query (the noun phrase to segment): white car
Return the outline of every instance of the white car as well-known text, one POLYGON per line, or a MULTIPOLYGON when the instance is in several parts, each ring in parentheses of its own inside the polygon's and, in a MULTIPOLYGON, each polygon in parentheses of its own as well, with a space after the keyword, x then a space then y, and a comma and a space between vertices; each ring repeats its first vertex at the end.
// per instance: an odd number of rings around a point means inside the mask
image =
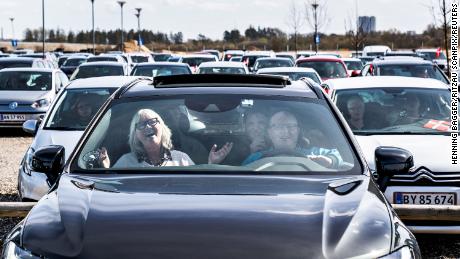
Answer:
POLYGON ((259 69, 256 74, 278 75, 284 76, 288 76, 291 80, 298 80, 302 78, 308 78, 312 79, 315 83, 319 84, 323 83, 319 75, 313 68, 295 67, 277 67, 273 68, 267 68, 259 69))
POLYGON ((444 52, 439 49, 418 49, 417 48, 416 53, 420 55, 424 58, 428 60, 430 60, 437 64, 439 68, 446 72, 447 70, 447 59, 444 52))
POLYGON ((206 62, 201 64, 198 68, 196 73, 199 74, 249 74, 249 70, 245 64, 241 62, 220 61, 218 62, 206 62))
POLYGON ((347 73, 349 77, 354 76, 358 76, 360 73, 364 65, 363 64, 360 58, 342 58, 342 60, 345 64, 347 68, 347 73))
MULTIPOLYGON (((433 205, 441 216, 445 211, 442 206, 436 207, 436 205, 460 205, 460 173, 460 165, 451 165, 451 141, 449 129, 450 125, 451 103, 449 86, 437 80, 405 77, 360 77, 328 80, 324 84, 332 90, 331 95, 332 99, 344 116, 354 133, 371 168, 375 171, 375 148, 381 146, 392 146, 402 148, 412 152, 414 160, 414 165, 409 174, 397 174, 389 180, 389 185, 385 193, 386 198, 393 204, 410 205, 433 205)), ((405 223, 414 233, 460 233, 460 223, 426 221, 413 221, 405 223)))
POLYGON ((65 147, 65 160, 69 157, 83 133, 87 125, 99 108, 112 93, 121 86, 129 84, 139 78, 137 77, 130 77, 119 76, 115 77, 101 77, 86 79, 81 79, 73 81, 61 91, 53 104, 46 114, 43 120, 28 120, 23 125, 23 130, 36 136, 28 149, 20 165, 18 180, 18 191, 19 195, 23 201, 32 200, 38 200, 47 193, 50 187, 47 183, 47 176, 41 173, 37 173, 31 170, 32 157, 35 151, 41 147, 49 145, 61 145, 65 147), (83 117, 77 114, 83 114, 83 117))
POLYGON ((154 62, 154 60, 151 54, 142 52, 138 52, 134 53, 127 53, 123 55, 128 59, 128 64, 132 69, 136 64, 141 63, 150 62, 154 62))

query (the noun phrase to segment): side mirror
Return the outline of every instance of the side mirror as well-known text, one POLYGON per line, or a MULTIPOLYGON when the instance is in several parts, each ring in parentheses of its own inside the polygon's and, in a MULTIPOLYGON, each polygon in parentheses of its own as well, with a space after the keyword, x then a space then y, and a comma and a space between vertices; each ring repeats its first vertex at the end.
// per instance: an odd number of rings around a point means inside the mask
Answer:
POLYGON ((385 192, 389 180, 396 174, 407 174, 410 169, 414 165, 413 158, 412 154, 408 151, 404 149, 395 147, 378 147, 375 151, 375 161, 376 171, 378 175, 377 182, 382 192, 385 192))
POLYGON ((65 164, 65 149, 63 146, 55 145, 49 145, 36 150, 33 156, 31 166, 33 171, 46 174, 48 183, 51 187, 55 183, 63 169, 65 164))
POLYGON ((351 74, 351 77, 356 77, 361 76, 361 71, 357 70, 353 70, 351 74))
POLYGON ((23 130, 24 131, 33 135, 35 135, 37 133, 39 125, 40 125, 40 121, 34 120, 28 120, 24 122, 22 126, 23 130))

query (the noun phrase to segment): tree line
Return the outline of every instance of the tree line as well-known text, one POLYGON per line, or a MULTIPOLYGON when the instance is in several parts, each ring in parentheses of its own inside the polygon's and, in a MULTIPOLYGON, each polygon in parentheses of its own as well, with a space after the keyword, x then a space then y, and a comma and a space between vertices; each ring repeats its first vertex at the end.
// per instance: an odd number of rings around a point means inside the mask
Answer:
MULTIPOLYGON (((300 34, 302 33, 289 34, 278 28, 250 26, 242 32, 236 29, 225 30, 222 35, 222 39, 213 40, 201 33, 194 39, 185 40, 182 32, 173 33, 155 32, 151 30, 141 30, 141 36, 144 45, 153 50, 169 49, 173 51, 194 51, 204 49, 238 49, 257 50, 293 51, 295 45, 298 50, 305 50, 312 49, 314 45, 314 33, 300 34)), ((439 47, 443 45, 443 30, 442 26, 429 25, 422 33, 418 34, 411 32, 402 32, 395 29, 370 33, 360 41, 360 49, 366 45, 381 44, 389 46, 394 49, 413 49, 423 47, 439 47)), ((61 28, 45 30, 45 41, 50 42, 75 43, 92 43, 92 30, 70 31, 66 32, 61 28)), ((329 34, 319 33, 320 38, 319 49, 329 50, 342 49, 354 50, 356 46, 356 37, 351 29, 344 34, 329 34)), ((95 30, 95 37, 96 44, 103 44, 118 45, 121 40, 121 30, 95 30)), ((24 41, 33 42, 42 42, 42 35, 41 28, 37 29, 26 29, 24 33, 24 41)), ((134 30, 124 31, 124 36, 127 41, 138 39, 138 32, 134 30)))

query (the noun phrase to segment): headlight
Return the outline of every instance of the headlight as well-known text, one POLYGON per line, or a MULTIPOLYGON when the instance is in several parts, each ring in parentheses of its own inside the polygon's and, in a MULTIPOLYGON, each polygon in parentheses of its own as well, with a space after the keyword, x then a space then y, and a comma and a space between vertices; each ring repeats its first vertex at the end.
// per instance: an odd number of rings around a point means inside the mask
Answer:
POLYGON ((51 102, 50 99, 46 98, 42 99, 41 99, 34 102, 31 106, 33 108, 43 108, 49 106, 51 102))
POLYGON ((35 151, 31 146, 27 151, 24 158, 24 163, 23 168, 24 166, 24 172, 29 175, 31 175, 32 168, 31 167, 31 166, 33 155, 35 151))
POLYGON ((30 252, 20 247, 12 241, 6 243, 4 249, 3 259, 40 259, 40 257, 34 255, 30 252))
POLYGON ((412 252, 410 248, 407 246, 405 246, 388 255, 381 257, 378 258, 380 259, 414 259, 415 257, 412 252))

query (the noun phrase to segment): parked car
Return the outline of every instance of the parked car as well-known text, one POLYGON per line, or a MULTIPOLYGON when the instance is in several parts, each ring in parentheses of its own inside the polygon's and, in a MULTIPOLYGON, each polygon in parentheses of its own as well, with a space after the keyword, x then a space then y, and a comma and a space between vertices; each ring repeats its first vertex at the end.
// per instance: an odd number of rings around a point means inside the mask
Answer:
POLYGON ((353 76, 357 76, 361 74, 360 73, 363 67, 363 63, 362 63, 361 59, 357 58, 342 58, 342 59, 345 64, 347 69, 347 73, 349 77, 353 76))
MULTIPOLYGON (((172 55, 168 58, 167 62, 176 62, 176 63, 180 62, 180 61, 182 57, 183 56, 177 55, 172 55)), ((157 61, 156 59, 155 61, 157 61)))
POLYGON ((250 52, 246 52, 242 57, 242 62, 245 63, 248 68, 250 72, 252 72, 257 59, 266 57, 270 57, 274 58, 276 57, 274 52, 272 51, 248 51, 250 52))
POLYGON ((188 64, 183 63, 161 62, 155 62, 153 63, 144 63, 138 64, 131 70, 131 75, 136 76, 144 76, 151 77, 171 75, 188 74, 193 74, 188 64))
POLYGON ((101 55, 89 57, 87 60, 87 62, 96 62, 107 61, 123 63, 127 63, 127 62, 121 55, 113 54, 101 54, 101 55))
POLYGON ((154 60, 152 56, 148 53, 128 53, 124 55, 128 58, 128 63, 131 69, 134 66, 139 63, 150 62, 154 62, 154 60))
POLYGON ((431 78, 439 80, 444 83, 449 85, 449 79, 438 66, 429 61, 424 60, 419 58, 410 58, 400 58, 380 59, 376 59, 371 62, 366 64, 363 68, 361 72, 361 76, 399 76, 412 77, 431 78))
POLYGON ((309 78, 313 80, 317 84, 321 85, 322 81, 319 75, 315 70, 311 68, 295 67, 276 67, 274 68, 263 68, 258 70, 256 74, 275 75, 288 76, 290 79, 294 81, 299 80, 303 78, 309 78))
POLYGON ((199 74, 249 74, 249 71, 247 67, 243 63, 239 62, 227 62, 220 61, 216 62, 206 62, 201 64, 198 68, 196 73, 199 74))
POLYGON ((66 85, 68 82, 67 76, 62 71, 54 69, 36 68, 9 68, 0 70, 0 127, 9 127, 20 128, 24 121, 31 119, 37 119, 45 114, 55 97, 60 88, 66 85))
POLYGON ((218 61, 218 59, 215 55, 209 54, 189 54, 191 55, 184 56, 180 58, 178 62, 183 63, 185 63, 189 65, 193 73, 195 73, 199 65, 204 62, 211 62, 218 61))
POLYGON ((290 52, 278 52, 274 55, 276 55, 276 57, 284 58, 288 58, 293 62, 291 63, 295 64, 296 58, 294 54, 290 52))
POLYGON ((97 62, 87 62, 82 64, 75 70, 70 79, 71 81, 77 79, 94 77, 111 76, 125 76, 129 75, 129 71, 127 63, 113 62, 109 62, 99 61, 97 62))
POLYGON ((296 62, 296 66, 301 67, 307 67, 315 69, 320 76, 323 81, 334 78, 341 78, 348 77, 346 66, 342 59, 334 57, 326 56, 311 56, 313 57, 298 59, 296 62))
POLYGON ((60 145, 64 147, 66 151, 64 159, 68 159, 89 122, 100 107, 115 90, 124 85, 128 85, 140 79, 136 77, 112 76, 114 77, 102 77, 74 80, 62 90, 56 100, 47 112, 43 119, 38 119, 27 120, 23 125, 23 130, 35 136, 33 141, 26 152, 24 158, 21 162, 18 174, 18 193, 22 201, 38 200, 47 193, 50 187, 45 175, 32 170, 32 158, 36 150, 42 147, 50 145, 60 145))
POLYGON ((373 56, 360 56, 359 59, 363 62, 361 63, 366 64, 374 60, 376 58, 373 56))
POLYGON ((422 57, 427 60, 429 60, 437 64, 439 68, 446 72, 448 67, 447 60, 445 53, 439 48, 437 49, 417 49, 416 52, 422 57))
POLYGON ((413 51, 405 50, 400 50, 396 51, 387 52, 383 55, 386 57, 391 56, 408 57, 419 57, 421 56, 417 53, 413 51))
MULTIPOLYGON (((451 165, 451 141, 449 129, 450 123, 451 105, 450 92, 448 86, 437 80, 405 77, 364 77, 330 80, 325 82, 332 90, 332 99, 347 120, 357 139, 372 170, 376 170, 374 149, 380 146, 393 146, 403 148, 411 152, 414 156, 414 167, 407 173, 398 173, 390 180, 385 195, 391 203, 406 206, 414 204, 432 205, 434 210, 441 215, 448 212, 444 210, 442 205, 458 206, 460 193, 458 186, 460 182, 459 165, 451 165)), ((432 221, 429 217, 422 220, 413 220, 405 222, 413 233, 460 233, 460 224, 454 222, 432 221)))
POLYGON ((384 56, 387 52, 391 52, 391 50, 388 46, 384 45, 370 45, 364 47, 362 52, 363 56, 384 56))
POLYGON ((413 165, 412 156, 406 151, 389 147, 376 149, 380 187, 373 179, 370 171, 342 117, 321 90, 302 81, 291 82, 287 78, 255 75, 180 75, 155 78, 153 82, 139 81, 116 91, 95 116, 64 165, 65 148, 57 145, 37 149, 32 157, 32 170, 44 173, 53 187, 34 207, 23 221, 14 228, 4 241, 4 254, 24 257, 75 258, 168 258, 257 258, 421 258, 416 240, 399 219, 379 189, 395 170, 406 171, 413 165), (274 142, 273 149, 252 154, 253 161, 242 165, 245 153, 242 149, 252 137, 261 138, 265 131, 274 142), (209 156, 209 162, 218 162, 224 152, 227 156, 217 164, 193 163, 198 155, 209 156), (267 116, 266 120, 250 119, 257 129, 245 130, 250 115, 267 116), (190 152, 188 141, 204 145, 202 152, 190 152), (164 150, 159 154, 143 151, 137 141, 152 148, 164 150), (306 133, 317 134, 307 143, 303 137, 306 133), (320 154, 324 155, 306 157, 307 153, 320 154))
POLYGON ((61 67, 63 64, 71 55, 66 55, 68 54, 64 55, 63 55, 58 58, 58 67, 61 67))
POLYGON ((305 58, 316 55, 316 52, 314 51, 297 51, 296 54, 296 59, 303 58, 305 58))
POLYGON ((86 62, 88 58, 84 56, 71 56, 66 59, 66 60, 62 65, 60 68, 69 78, 74 72, 77 68, 77 67, 86 62))
POLYGON ((242 50, 225 50, 223 54, 223 61, 231 61, 230 59, 234 57, 242 57, 244 55, 244 51, 242 50))
POLYGON ((24 68, 28 67, 37 68, 49 68, 42 59, 33 58, 19 57, 6 57, 1 59, 0 60, 0 69, 7 68, 11 68, 24 67, 24 68))
POLYGON ((281 67, 294 67, 294 64, 291 59, 287 58, 281 58, 277 57, 273 58, 271 57, 267 57, 265 58, 258 58, 255 63, 254 65, 253 72, 257 72, 260 69, 264 68, 281 67))
POLYGON ((221 60, 221 55, 220 51, 212 49, 206 49, 201 51, 200 50, 199 54, 209 54, 213 55, 217 57, 218 61, 221 60))

